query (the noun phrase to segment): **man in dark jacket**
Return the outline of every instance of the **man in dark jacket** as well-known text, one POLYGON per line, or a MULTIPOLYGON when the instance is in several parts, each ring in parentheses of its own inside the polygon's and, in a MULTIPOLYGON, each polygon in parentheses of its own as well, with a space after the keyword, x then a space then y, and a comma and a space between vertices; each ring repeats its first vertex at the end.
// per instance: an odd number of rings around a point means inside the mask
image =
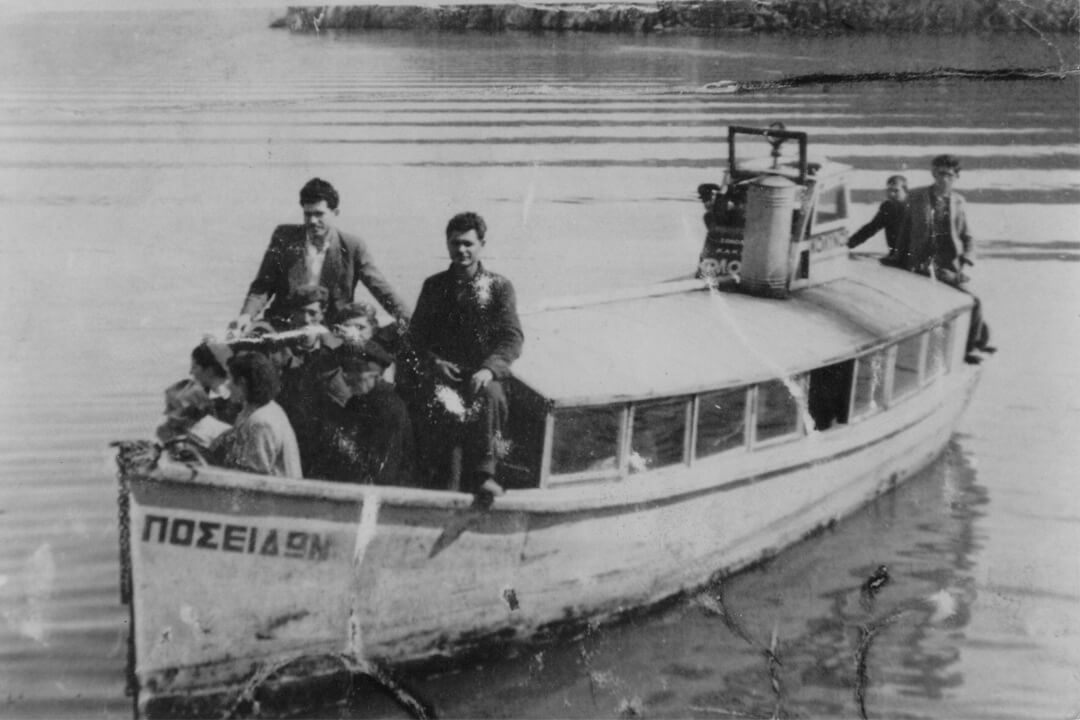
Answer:
POLYGON ((415 458, 414 435, 406 405, 391 384, 382 379, 382 373, 393 359, 373 343, 368 343, 362 348, 347 346, 339 353, 341 388, 331 388, 332 402, 328 403, 322 439, 324 445, 318 469, 312 476, 338 481, 385 485, 411 485, 415 458))
POLYGON ((407 321, 408 308, 377 267, 365 243, 359 237, 339 231, 330 221, 338 214, 339 196, 331 184, 315 177, 300 190, 300 201, 304 217, 304 225, 280 225, 275 229, 257 274, 250 287, 238 317, 228 326, 231 333, 243 333, 257 312, 265 309, 265 316, 278 330, 288 325, 286 302, 302 285, 322 285, 329 293, 326 322, 332 324, 337 322, 337 311, 353 301, 357 283, 362 282, 380 304, 394 317, 407 321))
POLYGON ((479 259, 485 247, 486 222, 476 213, 466 212, 454 216, 446 227, 446 243, 451 262, 450 269, 427 278, 423 285, 406 339, 413 367, 402 368, 413 377, 412 401, 427 463, 432 467, 439 482, 449 479, 449 486, 476 493, 480 502, 487 503, 503 489, 495 482, 496 464, 505 447, 502 434, 510 413, 502 381, 509 377, 511 364, 520 356, 524 336, 517 313, 514 287, 508 279, 484 268, 479 259))
POLYGON ((900 261, 897 249, 899 242, 901 227, 908 210, 908 194, 906 177, 899 175, 895 175, 888 178, 886 188, 887 199, 881 203, 877 212, 870 222, 864 225, 849 238, 847 245, 850 249, 860 245, 878 232, 884 230, 886 243, 889 250, 887 256, 881 259, 882 264, 899 267, 900 261))

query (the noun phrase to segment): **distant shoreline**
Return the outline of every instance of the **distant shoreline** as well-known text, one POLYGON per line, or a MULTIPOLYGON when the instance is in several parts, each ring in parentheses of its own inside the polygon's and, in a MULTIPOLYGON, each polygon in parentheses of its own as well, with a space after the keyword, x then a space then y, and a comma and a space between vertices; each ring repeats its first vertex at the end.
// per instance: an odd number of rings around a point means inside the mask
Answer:
POLYGON ((424 6, 294 6, 270 26, 300 32, 339 30, 412 29, 435 31, 524 31, 717 34, 744 33, 831 34, 907 33, 952 34, 975 32, 1080 33, 1080 13, 1074 0, 952 0, 945 2, 926 0, 692 0, 683 2, 645 2, 637 4, 615 4, 587 3, 543 6, 513 4, 424 6))

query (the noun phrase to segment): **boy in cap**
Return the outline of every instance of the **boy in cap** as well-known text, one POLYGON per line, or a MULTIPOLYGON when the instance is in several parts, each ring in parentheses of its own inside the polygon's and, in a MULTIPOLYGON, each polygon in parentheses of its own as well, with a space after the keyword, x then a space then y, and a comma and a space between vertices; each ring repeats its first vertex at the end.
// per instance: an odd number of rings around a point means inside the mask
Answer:
POLYGON ((412 485, 415 453, 413 429, 405 404, 391 384, 381 378, 392 359, 375 344, 361 349, 354 348, 340 356, 340 388, 330 396, 333 402, 328 403, 323 436, 324 445, 311 476, 338 481, 385 485, 412 485))

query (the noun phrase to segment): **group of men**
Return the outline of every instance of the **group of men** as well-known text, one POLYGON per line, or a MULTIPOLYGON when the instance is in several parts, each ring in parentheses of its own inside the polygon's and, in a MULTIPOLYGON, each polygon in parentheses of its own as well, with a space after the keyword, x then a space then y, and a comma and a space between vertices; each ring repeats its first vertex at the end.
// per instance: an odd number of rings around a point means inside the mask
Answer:
POLYGON ((512 282, 481 264, 487 230, 483 217, 469 211, 453 216, 445 229, 450 268, 426 279, 413 312, 382 274, 363 239, 335 228, 340 196, 330 183, 315 177, 299 191, 304 224, 277 226, 237 318, 228 326, 226 343, 206 342, 193 352, 192 379, 166 391, 168 421, 158 431, 164 441, 181 435, 202 412, 230 426, 207 445, 211 462, 260 473, 352 482, 407 485, 468 491, 487 504, 504 490, 496 480, 497 464, 507 445, 503 437, 510 413, 504 384, 524 342, 512 282), (354 298, 359 282, 397 322, 380 329, 374 308, 354 298), (228 412, 219 414, 200 398, 214 392, 232 394, 228 412), (214 368, 202 370, 208 354, 214 368))
POLYGON ((968 279, 963 267, 973 265, 973 241, 967 220, 965 199, 953 189, 960 175, 961 165, 958 158, 947 153, 933 158, 931 165, 933 184, 908 192, 906 177, 896 174, 887 179, 886 198, 871 221, 855 232, 848 240, 848 248, 855 248, 883 229, 889 253, 880 261, 884 264, 929 276, 972 295, 975 302, 965 355, 965 361, 975 364, 981 362, 981 353, 993 353, 996 349, 990 343, 989 329, 982 316, 980 301, 966 287, 968 279))

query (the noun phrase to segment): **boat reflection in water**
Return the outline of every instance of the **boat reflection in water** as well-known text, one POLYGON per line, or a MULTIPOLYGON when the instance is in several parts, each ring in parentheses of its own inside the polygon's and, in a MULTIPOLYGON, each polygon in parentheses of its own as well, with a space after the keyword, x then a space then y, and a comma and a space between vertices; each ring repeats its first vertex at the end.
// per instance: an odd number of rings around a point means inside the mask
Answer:
MULTIPOLYGON (((509 490, 488 510, 463 493, 259 476, 186 463, 127 444, 122 450, 124 591, 133 616, 132 680, 142 715, 204 715, 253 707, 286 710, 341 692, 351 673, 365 673, 400 691, 385 668, 428 664, 581 631, 704 587, 702 606, 739 632, 715 581, 782 550, 900 484, 935 460, 945 447, 977 384, 978 368, 962 362, 972 299, 932 280, 848 256, 846 166, 809 157, 806 134, 773 129, 730 128, 729 165, 701 261, 704 272, 718 240, 728 275, 700 277, 612 295, 555 302, 523 315, 527 351, 514 368, 509 447, 499 480, 509 490), (744 159, 735 147, 742 136, 762 136, 774 146, 769 157, 744 159), (738 275, 732 275, 731 245, 739 245, 738 275), (797 142, 797 157, 785 155, 784 141, 797 142)), ((738 633, 767 661, 776 688, 783 673, 777 632, 764 639, 738 633)), ((885 569, 861 600, 872 609, 888 574, 885 569)), ((911 607, 879 622, 902 624, 911 607)), ((866 648, 881 629, 866 628, 866 648)))

